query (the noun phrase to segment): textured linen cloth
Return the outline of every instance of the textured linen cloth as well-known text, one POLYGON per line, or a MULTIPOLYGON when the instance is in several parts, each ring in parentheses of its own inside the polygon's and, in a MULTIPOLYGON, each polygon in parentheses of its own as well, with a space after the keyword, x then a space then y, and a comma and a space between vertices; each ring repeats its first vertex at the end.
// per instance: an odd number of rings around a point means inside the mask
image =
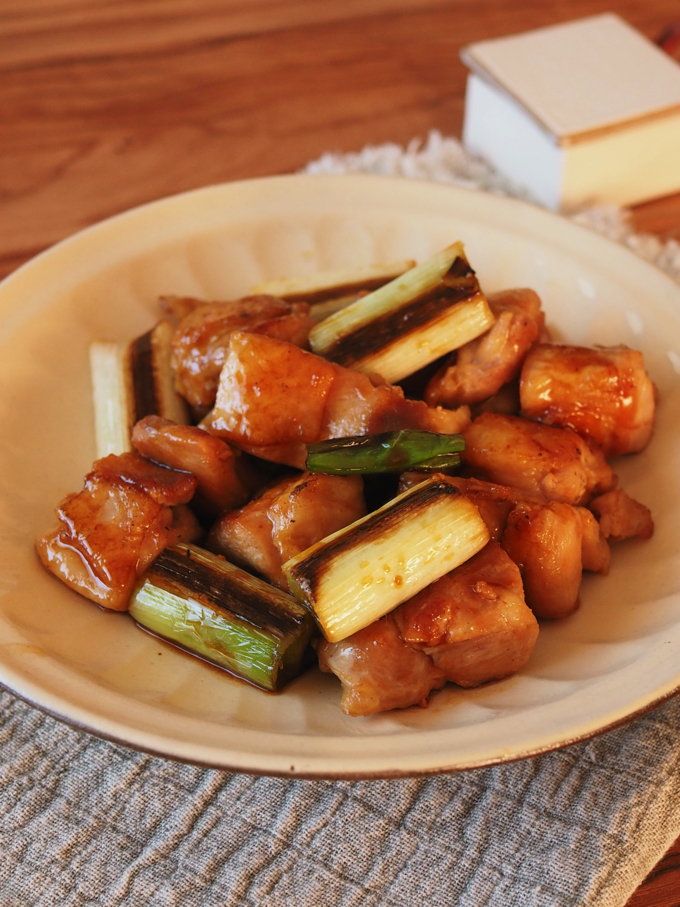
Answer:
MULTIPOLYGON (((69 728, 5 693, 0 693, 0 846, 0 907, 138 907, 144 905, 200 907, 415 907, 620 907, 680 832, 680 699, 673 700, 624 727, 560 751, 506 765, 428 778, 383 781, 333 782, 260 778, 187 766, 131 751, 69 728)), ((460 183, 517 195, 484 164, 469 158, 455 141, 433 133, 424 146, 369 148, 354 156, 327 155, 307 168, 309 172, 366 171, 460 183)), ((633 235, 619 211, 602 209, 579 214, 581 220, 622 242, 680 279, 680 245, 633 235)))

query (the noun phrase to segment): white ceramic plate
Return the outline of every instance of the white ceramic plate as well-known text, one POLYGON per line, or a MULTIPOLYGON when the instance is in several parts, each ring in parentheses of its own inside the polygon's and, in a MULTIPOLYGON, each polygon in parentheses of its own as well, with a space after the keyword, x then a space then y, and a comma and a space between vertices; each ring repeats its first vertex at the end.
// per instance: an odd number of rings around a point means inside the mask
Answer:
POLYGON ((385 776, 457 769, 508 760, 564 745, 622 721, 676 691, 680 684, 680 494, 680 287, 627 251, 558 217, 519 202, 437 185, 362 176, 318 177, 293 176, 217 186, 156 202, 92 227, 34 259, 0 286, 0 682, 22 697, 70 723, 143 750, 211 766, 263 773, 332 777, 385 776), (426 256, 460 237, 487 291, 524 284, 542 295, 548 319, 557 336, 578 343, 625 344, 642 349, 660 395, 657 432, 645 453, 616 464, 624 488, 651 507, 658 528, 650 543, 628 542, 615 551, 610 577, 586 577, 580 611, 564 622, 544 625, 531 661, 520 675, 470 692, 449 687, 432 696, 430 706, 350 720, 339 711, 339 682, 312 670, 278 696, 264 694, 170 648, 139 630, 126 615, 106 613, 70 591, 40 568, 32 540, 53 524, 53 507, 67 492, 78 490, 94 456, 87 350, 90 340, 129 340, 154 324, 159 294, 188 294, 210 299, 237 297, 259 280, 358 263, 426 256))

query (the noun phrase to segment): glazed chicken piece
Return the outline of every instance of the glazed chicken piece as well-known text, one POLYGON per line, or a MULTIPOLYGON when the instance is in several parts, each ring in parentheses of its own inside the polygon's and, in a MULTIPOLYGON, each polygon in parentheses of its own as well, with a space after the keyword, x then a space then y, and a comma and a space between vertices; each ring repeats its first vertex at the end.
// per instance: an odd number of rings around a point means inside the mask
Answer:
POLYGON ((430 692, 443 686, 446 681, 444 674, 426 653, 405 643, 400 636, 393 612, 342 641, 333 643, 322 640, 317 649, 320 670, 337 675, 342 684, 341 710, 351 716, 366 716, 396 708, 405 708, 412 705, 425 705, 430 692))
POLYGON ((267 578, 274 584, 287 591, 288 584, 281 568, 283 563, 323 538, 355 521, 366 514, 362 479, 358 476, 336 476, 305 473, 276 484, 240 510, 226 514, 215 523, 208 537, 207 547, 236 564, 267 578))
POLYGON ((581 524, 581 549, 582 569, 606 575, 609 571, 611 556, 611 552, 607 538, 597 520, 589 510, 583 507, 576 508, 581 524))
POLYGON ((518 504, 510 514, 503 540, 503 547, 520 569, 527 603, 536 615, 543 618, 562 618, 573 612, 579 605, 579 593, 582 575, 582 522, 575 508, 567 504, 553 501, 546 505, 518 504))
POLYGON ((589 348, 561 345, 538 344, 529 352, 522 369, 520 385, 522 415, 549 425, 568 427, 601 447, 606 457, 610 457, 642 450, 648 442, 652 433, 655 411, 655 389, 645 370, 642 354, 625 346, 589 348))
POLYGON ((538 622, 525 602, 520 571, 497 542, 491 541, 478 554, 413 597, 394 612, 394 618, 402 638, 406 643, 427 653, 449 681, 464 687, 473 687, 488 681, 509 676, 522 668, 530 656, 538 635, 538 622))
POLYGON ((226 442, 195 426, 180 425, 152 414, 137 422, 132 431, 132 443, 135 449, 145 457, 165 466, 193 474, 197 480, 197 489, 192 503, 201 514, 214 517, 223 511, 232 510, 245 504, 256 487, 256 478, 241 462, 241 454, 229 446, 226 442))
POLYGON ((593 496, 614 489, 616 479, 600 450, 569 429, 545 426, 522 418, 491 413, 482 413, 464 430, 466 449, 462 456, 465 463, 491 481, 510 486, 530 495, 577 505, 587 503, 593 496))
POLYGON ((635 536, 646 540, 652 536, 654 529, 654 523, 650 511, 647 507, 631 498, 620 488, 596 498, 590 503, 590 507, 598 517, 600 529, 604 536, 614 541, 621 541, 635 536))
POLYGON ((518 375, 526 354, 539 337, 544 325, 544 317, 539 296, 531 289, 511 289, 488 296, 487 300, 497 320, 486 333, 461 347, 434 376, 426 388, 425 401, 431 405, 458 406, 462 404, 474 404, 485 400, 498 392, 501 387, 518 375))
POLYGON ((584 569, 605 574, 609 571, 610 557, 609 546, 596 521, 587 509, 554 501, 543 504, 525 501, 517 504, 510 514, 502 542, 503 547, 520 569, 527 604, 539 618, 564 618, 578 608, 580 585, 584 569))
POLYGON ((524 602, 519 570, 497 543, 491 541, 481 552, 419 593, 382 619, 338 643, 321 642, 318 650, 320 669, 335 673, 343 683, 341 707, 348 715, 369 715, 379 711, 424 703, 430 691, 441 687, 446 679, 468 688, 518 671, 529 658, 538 634, 537 620, 524 602))
POLYGON ((416 428, 448 433, 459 432, 470 421, 467 406, 455 411, 429 407, 423 402, 406 399, 401 388, 383 383, 376 384, 366 375, 340 366, 290 344, 260 334, 235 332, 231 337, 229 352, 221 375, 214 411, 203 421, 206 428, 246 451, 269 460, 304 469, 307 444, 320 440, 408 428, 416 428))
POLYGON ((221 370, 227 355, 231 333, 235 331, 251 331, 264 334, 302 346, 307 345, 309 331, 315 322, 309 315, 308 303, 289 303, 275 297, 262 295, 247 297, 235 301, 198 304, 181 321, 175 332, 172 347, 173 351, 172 362, 178 390, 193 406, 201 408, 210 407, 214 401, 221 370))
POLYGON ((125 610, 137 579, 164 548, 182 541, 195 541, 200 534, 200 527, 186 508, 172 508, 190 501, 196 486, 196 479, 191 475, 157 466, 136 453, 126 453, 119 456, 111 455, 95 462, 81 492, 67 496, 57 508, 58 526, 35 543, 44 566, 77 592, 109 609, 125 610))
POLYGON ((322 437, 327 397, 335 377, 335 368, 331 363, 292 345, 254 334, 234 333, 231 338, 229 353, 222 372, 214 410, 204 421, 206 429, 257 455, 304 469, 305 445, 322 437))

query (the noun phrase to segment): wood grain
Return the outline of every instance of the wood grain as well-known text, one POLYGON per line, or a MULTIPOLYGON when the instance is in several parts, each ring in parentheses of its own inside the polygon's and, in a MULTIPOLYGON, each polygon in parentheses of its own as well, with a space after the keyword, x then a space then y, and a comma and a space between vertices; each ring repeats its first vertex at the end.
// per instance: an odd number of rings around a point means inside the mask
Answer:
MULTIPOLYGON (((467 0, 349 0, 333 3, 311 0, 288 4, 274 0, 107 2, 64 0, 10 0, 0 17, 0 107, 4 118, 0 151, 0 268, 4 274, 37 251, 92 222, 145 201, 213 182, 295 170, 327 149, 352 150, 368 142, 407 141, 434 128, 456 135, 462 124, 465 71, 457 54, 468 41, 609 9, 609 3, 589 0, 508 3, 467 0)), ((619 4, 619 12, 652 37, 672 18, 672 3, 641 8, 631 0, 619 4)), ((658 217, 666 225, 666 206, 644 221, 653 229, 658 217)))
POLYGON ((680 907, 680 836, 663 858, 652 871, 628 901, 626 907, 680 907))
MULTIPOLYGON (((8 273, 47 246, 93 222, 146 201, 214 182, 294 171, 326 150, 351 151, 368 144, 424 138, 432 128, 457 136, 461 130, 466 72, 459 59, 460 48, 469 42, 614 10, 653 40, 680 15, 676 0, 445 0, 3 0, 0 19, 0 276, 8 273)), ((628 907, 677 907, 680 903, 680 838, 631 900, 628 907)), ((637 228, 680 239, 680 195, 639 206, 633 214, 637 228)))

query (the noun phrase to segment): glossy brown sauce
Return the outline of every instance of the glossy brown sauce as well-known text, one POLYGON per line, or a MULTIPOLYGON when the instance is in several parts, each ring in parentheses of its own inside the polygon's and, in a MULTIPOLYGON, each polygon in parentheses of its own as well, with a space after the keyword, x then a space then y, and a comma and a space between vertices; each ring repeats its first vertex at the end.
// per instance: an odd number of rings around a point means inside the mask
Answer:
MULTIPOLYGON (((193 660, 198 660, 211 669, 221 675, 225 674, 231 679, 249 687, 253 687, 259 691, 274 695, 280 694, 285 688, 278 690, 271 690, 261 686, 241 676, 230 671, 225 667, 214 662, 204 655, 200 654, 164 637, 131 618, 138 628, 159 641, 159 642, 173 650, 179 652, 183 655, 193 660)), ((159 651, 158 656, 163 655, 159 651)))

